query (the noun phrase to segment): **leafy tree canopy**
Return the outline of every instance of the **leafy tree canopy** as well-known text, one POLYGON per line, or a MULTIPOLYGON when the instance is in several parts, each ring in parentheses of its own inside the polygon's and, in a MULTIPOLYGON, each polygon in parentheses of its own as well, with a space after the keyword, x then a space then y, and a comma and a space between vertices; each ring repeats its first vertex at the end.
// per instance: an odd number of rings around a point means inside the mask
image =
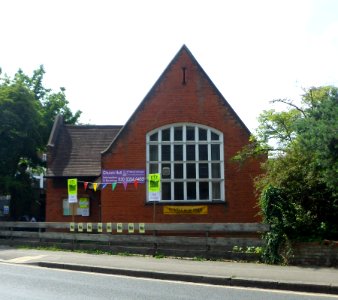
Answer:
MULTIPOLYGON (((12 78, 6 75, 2 75, 0 70, 0 194, 11 192, 12 187, 15 186, 17 191, 19 188, 20 179, 26 176, 19 176, 29 167, 36 166, 43 163, 39 160, 38 153, 44 151, 47 143, 48 139, 55 117, 59 114, 63 115, 65 122, 73 124, 77 122, 81 114, 81 110, 73 113, 68 106, 64 87, 55 92, 43 86, 43 77, 45 73, 43 66, 40 66, 31 77, 27 75, 20 69, 12 78)), ((26 178, 25 187, 22 191, 21 196, 28 195, 27 188, 28 186, 26 178)))
POLYGON ((266 173, 257 179, 257 187, 260 194, 260 204, 264 220, 272 225, 272 230, 267 236, 268 241, 267 256, 272 262, 280 261, 280 245, 287 240, 316 238, 337 239, 338 235, 338 98, 338 88, 330 86, 306 89, 299 106, 289 100, 281 99, 272 101, 285 104, 287 108, 283 111, 269 110, 262 113, 259 119, 259 126, 251 139, 251 144, 238 153, 234 160, 242 161, 250 157, 264 154, 268 154, 268 159, 263 165, 266 173))

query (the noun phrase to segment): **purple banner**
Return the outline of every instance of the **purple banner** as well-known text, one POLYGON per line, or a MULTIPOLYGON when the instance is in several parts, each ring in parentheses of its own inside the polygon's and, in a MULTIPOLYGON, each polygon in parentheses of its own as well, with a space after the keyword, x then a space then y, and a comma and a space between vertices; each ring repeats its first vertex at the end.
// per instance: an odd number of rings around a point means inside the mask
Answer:
POLYGON ((106 169, 102 170, 102 183, 108 183, 106 184, 113 183, 134 183, 137 179, 138 183, 145 183, 145 170, 127 170, 123 169, 119 170, 104 170, 106 169))

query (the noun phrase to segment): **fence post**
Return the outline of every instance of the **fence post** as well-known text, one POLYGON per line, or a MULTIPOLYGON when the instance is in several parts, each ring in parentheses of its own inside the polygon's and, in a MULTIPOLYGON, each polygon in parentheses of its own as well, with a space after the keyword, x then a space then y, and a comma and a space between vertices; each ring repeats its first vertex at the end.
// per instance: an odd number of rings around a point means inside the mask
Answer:
POLYGON ((39 243, 41 243, 41 229, 40 224, 38 229, 39 235, 39 243))
POLYGON ((157 231, 155 230, 153 230, 153 236, 155 240, 153 244, 153 256, 155 256, 157 252, 158 246, 157 242, 156 241, 157 231))
POLYGON ((209 239, 209 231, 206 231, 206 249, 207 255, 210 250, 210 246, 208 242, 209 241, 208 237, 209 239))

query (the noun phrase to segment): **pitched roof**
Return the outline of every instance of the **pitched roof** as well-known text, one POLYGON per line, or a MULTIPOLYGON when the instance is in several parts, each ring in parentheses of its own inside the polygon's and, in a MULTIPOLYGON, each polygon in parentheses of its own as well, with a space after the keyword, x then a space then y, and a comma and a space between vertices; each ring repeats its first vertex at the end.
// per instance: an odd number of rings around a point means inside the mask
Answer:
POLYGON ((210 86, 214 89, 215 93, 222 99, 224 104, 229 110, 234 117, 243 129, 250 135, 250 131, 234 110, 226 100, 206 73, 193 55, 190 51, 186 45, 183 45, 168 65, 155 83, 142 101, 120 131, 104 151, 102 151, 102 154, 108 153, 113 146, 115 142, 123 133, 127 129, 129 125, 136 116, 141 108, 143 107, 148 100, 153 94, 156 89, 166 78, 166 74, 177 61, 184 52, 187 53, 188 57, 190 58, 194 65, 196 65, 201 75, 208 81, 210 86))
POLYGON ((48 145, 48 164, 46 177, 96 177, 101 175, 101 152, 110 144, 122 127, 118 125, 100 126, 102 125, 64 125, 61 117, 57 117, 54 124, 50 137, 48 145))

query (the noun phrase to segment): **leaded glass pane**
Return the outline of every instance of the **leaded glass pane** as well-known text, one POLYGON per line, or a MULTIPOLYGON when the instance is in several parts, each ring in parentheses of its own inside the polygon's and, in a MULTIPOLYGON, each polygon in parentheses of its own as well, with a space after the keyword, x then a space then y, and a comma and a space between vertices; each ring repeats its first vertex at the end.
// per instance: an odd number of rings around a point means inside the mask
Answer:
POLYGON ((187 200, 196 200, 196 182, 187 182, 187 200))
POLYGON ((209 183, 207 182, 199 182, 199 186, 200 200, 209 200, 209 183))
POLYGON ((173 200, 184 200, 183 183, 184 182, 174 182, 174 191, 175 199, 173 200))
POLYGON ((211 160, 220 160, 220 145, 218 144, 212 144, 211 147, 211 160))
POLYGON ((208 160, 208 145, 200 145, 198 146, 199 148, 199 160, 208 160))
POLYGON ((158 173, 158 164, 150 164, 149 167, 149 173, 151 174, 158 173))
POLYGON ((175 179, 179 178, 183 178, 183 164, 175 164, 174 167, 174 177, 175 179))
POLYGON ((199 128, 199 141, 206 141, 207 139, 207 130, 202 128, 199 128))
POLYGON ((162 200, 171 200, 171 183, 169 182, 162 182, 162 190, 161 188, 162 196, 162 200))
POLYGON ((183 137, 183 128, 181 127, 175 127, 174 130, 174 140, 177 141, 182 141, 183 137))
POLYGON ((174 160, 177 161, 182 161, 183 159, 183 145, 174 145, 174 160))
POLYGON ((191 161, 195 161, 195 145, 187 145, 186 148, 186 159, 191 161))
POLYGON ((170 128, 162 130, 162 141, 170 141, 170 128))
POLYGON ((199 166, 199 178, 206 178, 210 177, 208 175, 208 163, 200 163, 199 166))
POLYGON ((219 200, 221 198, 220 187, 220 182, 212 182, 212 196, 213 200, 219 200))
POLYGON ((220 178, 221 176, 220 168, 220 164, 218 163, 212 163, 212 178, 220 178))
POLYGON ((158 139, 158 132, 155 133, 150 136, 150 141, 157 141, 158 139))
POLYGON ((156 145, 150 145, 149 148, 149 157, 150 161, 158 161, 158 146, 156 145))
POLYGON ((192 179, 196 178, 196 164, 194 163, 187 163, 187 178, 192 179))
POLYGON ((219 139, 219 135, 213 132, 211 132, 211 140, 216 141, 220 140, 219 139))
POLYGON ((186 131, 186 140, 189 141, 194 141, 195 139, 195 127, 189 126, 187 126, 186 131))
POLYGON ((163 145, 161 146, 162 152, 162 161, 169 161, 171 160, 171 156, 170 145, 163 145))

